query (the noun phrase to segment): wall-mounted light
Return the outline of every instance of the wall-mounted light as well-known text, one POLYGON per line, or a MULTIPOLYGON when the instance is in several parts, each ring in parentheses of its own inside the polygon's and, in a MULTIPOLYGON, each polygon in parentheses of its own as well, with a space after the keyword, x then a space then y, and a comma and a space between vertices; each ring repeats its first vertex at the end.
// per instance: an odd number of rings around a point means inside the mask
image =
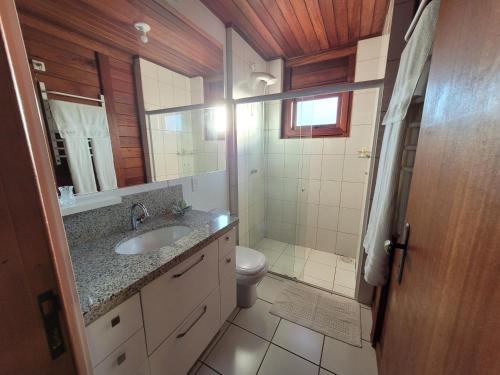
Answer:
POLYGON ((147 34, 151 29, 150 25, 144 22, 136 22, 135 24, 134 22, 134 27, 141 33, 140 38, 143 43, 147 43, 148 42, 148 38, 147 34))

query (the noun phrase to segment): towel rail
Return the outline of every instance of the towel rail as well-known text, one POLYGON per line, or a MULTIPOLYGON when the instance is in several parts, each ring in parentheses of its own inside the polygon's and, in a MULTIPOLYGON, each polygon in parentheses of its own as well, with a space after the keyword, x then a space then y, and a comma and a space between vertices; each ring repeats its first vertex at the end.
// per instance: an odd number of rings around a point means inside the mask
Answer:
MULTIPOLYGON (((48 94, 56 95, 85 100, 101 103, 101 107, 105 110, 105 99, 103 94, 99 95, 99 99, 50 90, 46 89, 45 83, 40 81, 38 84, 42 101, 42 107, 47 121, 49 136, 49 140, 53 151, 54 159, 56 165, 61 165, 61 159, 67 157, 64 141, 60 136, 58 129, 51 114, 48 98, 48 94)), ((91 145, 89 139, 89 145, 91 156, 93 154, 91 145)))

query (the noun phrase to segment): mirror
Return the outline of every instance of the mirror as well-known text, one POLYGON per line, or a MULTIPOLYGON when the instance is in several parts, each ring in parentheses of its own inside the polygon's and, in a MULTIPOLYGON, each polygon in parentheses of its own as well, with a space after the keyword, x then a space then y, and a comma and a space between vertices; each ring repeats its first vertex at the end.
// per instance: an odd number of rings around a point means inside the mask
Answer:
POLYGON ((206 80, 201 76, 189 77, 140 58, 139 64, 142 91, 145 113, 145 120, 142 124, 142 130, 148 182, 152 182, 168 180, 226 169, 226 114, 224 102, 214 105, 208 104, 199 108, 206 101, 204 96, 209 96, 213 101, 216 91, 215 80, 206 80))
POLYGON ((225 39, 225 26, 221 23, 202 22, 176 3, 148 1, 142 2, 114 1, 112 7, 107 1, 90 5, 82 2, 65 2, 58 5, 57 12, 46 6, 44 0, 16 0, 26 49, 46 126, 47 142, 50 150, 57 187, 74 186, 77 195, 83 195, 225 169, 225 149, 223 125, 217 120, 225 111, 203 103, 213 103, 224 98, 223 54, 225 39), (138 21, 148 23, 150 28, 146 38, 133 26, 138 21), (171 110, 164 113, 149 113, 160 110, 171 110), (200 107, 186 109, 194 104, 200 107))

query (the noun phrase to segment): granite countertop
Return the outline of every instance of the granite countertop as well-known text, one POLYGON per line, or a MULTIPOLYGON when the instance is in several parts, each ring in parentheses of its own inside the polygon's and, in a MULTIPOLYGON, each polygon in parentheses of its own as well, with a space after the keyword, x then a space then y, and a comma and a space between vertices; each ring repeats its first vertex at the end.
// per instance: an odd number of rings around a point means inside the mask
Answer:
POLYGON ((211 242, 237 225, 239 220, 235 217, 193 210, 188 212, 182 218, 166 217, 158 217, 147 220, 138 231, 128 231, 111 235, 71 247, 70 249, 79 297, 85 325, 88 325, 136 293, 143 287, 211 242), (182 225, 190 227, 191 231, 172 245, 143 254, 131 255, 123 255, 115 253, 115 245, 121 241, 154 229, 172 225, 182 225))

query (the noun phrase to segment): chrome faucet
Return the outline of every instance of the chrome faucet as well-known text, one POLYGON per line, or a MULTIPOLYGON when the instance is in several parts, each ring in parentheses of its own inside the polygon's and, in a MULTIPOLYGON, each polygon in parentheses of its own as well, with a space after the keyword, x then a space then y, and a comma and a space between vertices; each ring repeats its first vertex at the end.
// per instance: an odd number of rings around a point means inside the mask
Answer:
POLYGON ((140 203, 134 203, 131 207, 130 212, 132 228, 133 230, 137 230, 138 228, 139 223, 143 223, 149 216, 148 210, 147 209, 144 204, 140 203), (140 216, 136 216, 134 212, 136 207, 140 207, 142 209, 142 213, 140 216))

